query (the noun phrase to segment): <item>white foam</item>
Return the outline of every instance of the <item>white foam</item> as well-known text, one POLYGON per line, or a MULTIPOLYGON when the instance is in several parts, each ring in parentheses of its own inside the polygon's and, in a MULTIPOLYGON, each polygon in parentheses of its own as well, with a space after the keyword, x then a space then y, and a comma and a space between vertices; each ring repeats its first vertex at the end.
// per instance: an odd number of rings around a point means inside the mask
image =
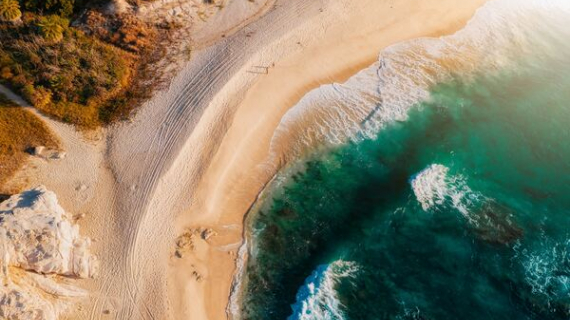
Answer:
POLYGON ((308 148, 321 144, 337 144, 373 136, 389 122, 406 120, 410 108, 429 98, 429 90, 433 85, 449 80, 458 73, 467 80, 480 72, 488 73, 506 70, 522 56, 534 57, 541 59, 549 54, 556 54, 557 48, 543 39, 548 35, 560 35, 558 41, 565 41, 570 34, 570 29, 565 28, 570 22, 570 1, 560 0, 495 0, 487 3, 479 9, 465 28, 452 35, 439 38, 423 38, 392 45, 381 52, 378 62, 349 79, 346 83, 324 85, 308 93, 284 115, 273 137, 271 144, 272 157, 284 160, 293 159, 308 148))
POLYGON ((412 181, 412 188, 417 199, 420 203, 424 211, 427 211, 437 205, 442 205, 449 192, 449 188, 446 181, 446 177, 449 170, 447 167, 437 164, 432 164, 417 175, 412 181))
POLYGON ((436 210, 447 203, 451 204, 458 211, 471 222, 477 222, 478 218, 473 216, 469 209, 476 202, 484 197, 470 189, 466 182, 466 179, 461 175, 451 175, 448 168, 440 164, 431 164, 412 178, 411 185, 415 196, 424 211, 429 211, 436 210))
POLYGON ((539 246, 542 250, 531 250, 524 248, 518 243, 514 248, 516 252, 515 259, 521 261, 525 274, 525 280, 532 289, 532 293, 544 297, 550 301, 555 300, 564 299, 570 295, 570 239, 560 243, 556 243, 548 237, 544 237, 539 246))
POLYGON ((304 285, 299 289, 296 299, 296 303, 292 305, 293 313, 287 320, 341 320, 345 319, 344 308, 338 297, 336 289, 337 284, 343 279, 354 277, 358 269, 358 264, 348 261, 338 260, 330 264, 319 266, 307 279, 304 285))
POLYGON ((238 251, 238 257, 236 261, 236 269, 232 283, 230 291, 230 297, 229 302, 226 308, 226 313, 229 319, 236 320, 241 319, 240 312, 240 296, 242 285, 242 279, 244 278, 245 270, 247 263, 247 240, 244 240, 240 247, 238 251))

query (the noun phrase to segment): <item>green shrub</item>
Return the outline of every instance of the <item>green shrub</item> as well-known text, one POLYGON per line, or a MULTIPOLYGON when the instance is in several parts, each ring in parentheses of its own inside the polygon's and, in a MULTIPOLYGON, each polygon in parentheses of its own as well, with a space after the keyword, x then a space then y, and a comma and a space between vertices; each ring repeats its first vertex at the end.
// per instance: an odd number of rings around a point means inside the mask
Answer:
POLYGON ((20 18, 22 14, 20 10, 20 6, 18 1, 16 0, 0 0, 0 20, 8 21, 12 21, 16 20, 20 18))
POLYGON ((49 42, 56 43, 63 39, 64 32, 69 25, 69 20, 60 17, 55 15, 51 15, 40 18, 37 25, 43 38, 49 42))

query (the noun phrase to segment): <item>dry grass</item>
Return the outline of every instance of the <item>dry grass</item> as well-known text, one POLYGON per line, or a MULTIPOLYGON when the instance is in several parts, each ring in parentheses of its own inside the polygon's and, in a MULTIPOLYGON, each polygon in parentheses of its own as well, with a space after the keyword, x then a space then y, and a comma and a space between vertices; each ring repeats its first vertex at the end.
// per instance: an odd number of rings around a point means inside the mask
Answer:
POLYGON ((0 80, 11 87, 44 113, 61 121, 74 124, 81 128, 95 128, 120 118, 119 114, 129 113, 122 109, 131 109, 129 103, 117 104, 133 85, 137 72, 139 57, 134 53, 121 49, 116 45, 126 43, 133 48, 138 42, 132 42, 139 34, 126 27, 122 28, 124 39, 120 38, 115 45, 100 40, 96 37, 87 35, 79 29, 70 27, 64 29, 63 38, 57 43, 47 41, 37 34, 36 26, 43 17, 26 13, 21 24, 8 24, 0 25, 0 80))
POLYGON ((25 150, 40 145, 50 148, 58 148, 59 142, 42 120, 29 111, 10 102, 4 97, 0 95, 0 187, 20 169, 30 155, 25 150))
MULTIPOLYGON (((47 17, 42 15, 42 10, 33 10, 24 12, 20 23, 0 23, 0 82, 11 88, 44 114, 58 120, 76 125, 80 129, 91 129, 129 118, 137 106, 141 105, 167 79, 155 65, 165 55, 164 40, 169 37, 169 28, 140 21, 132 14, 109 15, 103 13, 106 0, 75 0, 73 26, 69 26, 65 17, 49 16, 50 19, 59 19, 63 30, 59 41, 46 39, 40 28, 47 17)), ((34 8, 44 3, 30 0, 29 4, 34 8)), ((140 0, 128 0, 132 3, 140 0)))

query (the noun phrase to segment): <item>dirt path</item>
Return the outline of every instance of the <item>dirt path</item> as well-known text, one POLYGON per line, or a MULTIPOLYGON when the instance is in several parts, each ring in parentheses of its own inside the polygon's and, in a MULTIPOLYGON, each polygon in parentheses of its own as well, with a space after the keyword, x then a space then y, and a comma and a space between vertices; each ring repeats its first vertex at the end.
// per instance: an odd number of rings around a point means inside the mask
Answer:
POLYGON ((8 88, 0 84, 0 93, 13 102, 23 107, 30 107, 29 103, 25 101, 25 100, 8 88))

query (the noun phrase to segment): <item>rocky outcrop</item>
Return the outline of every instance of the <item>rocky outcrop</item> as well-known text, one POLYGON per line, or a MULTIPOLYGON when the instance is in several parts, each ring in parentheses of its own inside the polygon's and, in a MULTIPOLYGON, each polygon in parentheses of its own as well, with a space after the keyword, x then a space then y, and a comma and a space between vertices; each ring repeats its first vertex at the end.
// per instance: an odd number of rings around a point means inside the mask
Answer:
POLYGON ((10 197, 0 205, 0 236, 1 242, 0 251, 4 268, 10 265, 44 274, 52 273, 83 278, 91 277, 95 275, 97 267, 96 258, 89 253, 90 239, 79 235, 79 226, 72 223, 72 217, 60 206, 54 193, 45 189, 45 187, 38 187, 10 197))
POLYGON ((47 149, 46 147, 42 146, 36 146, 36 147, 28 149, 28 152, 32 155, 45 160, 61 160, 65 158, 66 154, 66 152, 54 149, 47 149))
POLYGON ((57 320, 57 313, 58 313, 53 304, 48 301, 32 290, 12 284, 8 284, 1 289, 0 296, 0 319, 18 320, 22 319, 27 320, 57 320))
POLYGON ((71 215, 64 211, 58 202, 55 194, 41 186, 13 196, 0 204, 0 261, 2 268, 2 285, 0 289, 0 319, 15 319, 54 320, 58 318, 58 296, 75 297, 85 296, 86 292, 72 286, 58 283, 57 276, 66 276, 70 278, 84 278, 93 277, 97 272, 98 264, 95 256, 90 253, 89 248, 91 243, 89 238, 80 235, 78 225, 74 224, 71 215))

